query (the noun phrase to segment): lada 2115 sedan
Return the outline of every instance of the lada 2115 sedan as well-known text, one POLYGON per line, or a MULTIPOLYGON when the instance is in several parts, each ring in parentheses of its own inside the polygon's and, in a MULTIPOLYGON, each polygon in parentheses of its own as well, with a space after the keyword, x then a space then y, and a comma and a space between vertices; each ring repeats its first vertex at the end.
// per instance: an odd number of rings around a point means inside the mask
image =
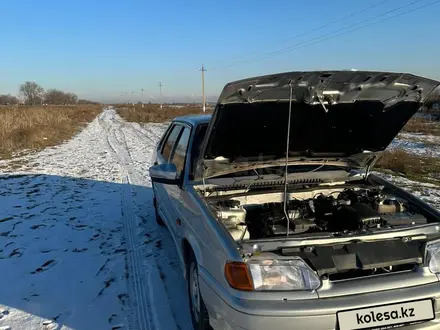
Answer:
POLYGON ((440 329, 440 213, 410 193, 371 173, 372 168, 382 152, 440 84, 436 81, 405 73, 339 71, 321 72, 291 72, 246 79, 227 84, 222 91, 212 116, 192 116, 175 118, 158 144, 150 170, 158 222, 168 227, 175 242, 187 282, 191 313, 195 329, 301 330, 360 329, 372 328, 383 329, 404 325, 405 329, 440 329))

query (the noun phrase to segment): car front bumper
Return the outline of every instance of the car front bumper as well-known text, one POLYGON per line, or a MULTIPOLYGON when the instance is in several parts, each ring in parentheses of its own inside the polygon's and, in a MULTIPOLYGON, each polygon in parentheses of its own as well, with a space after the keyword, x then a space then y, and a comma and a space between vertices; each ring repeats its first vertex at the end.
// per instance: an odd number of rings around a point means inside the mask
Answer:
POLYGON ((257 301, 237 299, 228 299, 219 294, 219 288, 211 277, 200 275, 200 288, 202 296, 209 313, 211 326, 215 329, 260 330, 274 329, 279 330, 332 330, 339 329, 336 312, 341 311, 416 300, 423 299, 433 299, 435 319, 425 322, 407 326, 401 329, 410 330, 417 330, 421 329, 432 330, 440 330, 440 283, 433 283, 407 288, 323 299, 314 299, 313 302, 305 303, 301 301, 257 301))

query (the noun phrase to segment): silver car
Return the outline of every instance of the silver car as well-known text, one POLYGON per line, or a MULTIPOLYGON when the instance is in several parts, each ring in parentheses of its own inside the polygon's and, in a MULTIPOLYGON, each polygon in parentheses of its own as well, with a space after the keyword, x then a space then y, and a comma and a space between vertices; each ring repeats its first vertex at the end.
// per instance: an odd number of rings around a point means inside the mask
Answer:
POLYGON ((403 326, 407 329, 440 329, 440 213, 410 193, 372 174, 371 170, 379 156, 440 83, 410 74, 383 72, 329 71, 325 72, 291 72, 240 80, 224 87, 212 116, 191 116, 175 118, 158 144, 150 170, 158 222, 168 227, 177 247, 184 275, 187 280, 194 329, 311 329, 387 329, 403 326))

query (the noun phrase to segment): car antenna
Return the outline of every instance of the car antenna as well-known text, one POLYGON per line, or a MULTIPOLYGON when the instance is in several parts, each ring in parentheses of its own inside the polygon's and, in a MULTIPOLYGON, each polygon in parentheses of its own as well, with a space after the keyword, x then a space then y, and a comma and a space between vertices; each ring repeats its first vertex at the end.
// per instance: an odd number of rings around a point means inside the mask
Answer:
POLYGON ((291 118, 292 103, 293 93, 293 87, 292 80, 290 80, 289 83, 290 92, 289 99, 289 108, 288 119, 287 132, 286 145, 285 168, 284 193, 284 203, 283 208, 284 214, 286 218, 287 224, 287 236, 289 236, 290 228, 290 221, 287 210, 287 197, 288 175, 288 168, 289 148, 290 140, 291 118))

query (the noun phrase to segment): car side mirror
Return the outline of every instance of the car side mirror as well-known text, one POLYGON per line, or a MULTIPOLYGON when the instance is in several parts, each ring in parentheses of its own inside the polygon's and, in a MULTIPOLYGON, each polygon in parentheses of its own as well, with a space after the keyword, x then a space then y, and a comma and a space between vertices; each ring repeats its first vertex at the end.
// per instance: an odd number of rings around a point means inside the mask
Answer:
POLYGON ((177 174, 177 169, 175 165, 170 163, 163 163, 165 164, 156 165, 149 168, 149 171, 152 182, 161 183, 166 184, 177 185, 181 182, 180 181, 177 174))

